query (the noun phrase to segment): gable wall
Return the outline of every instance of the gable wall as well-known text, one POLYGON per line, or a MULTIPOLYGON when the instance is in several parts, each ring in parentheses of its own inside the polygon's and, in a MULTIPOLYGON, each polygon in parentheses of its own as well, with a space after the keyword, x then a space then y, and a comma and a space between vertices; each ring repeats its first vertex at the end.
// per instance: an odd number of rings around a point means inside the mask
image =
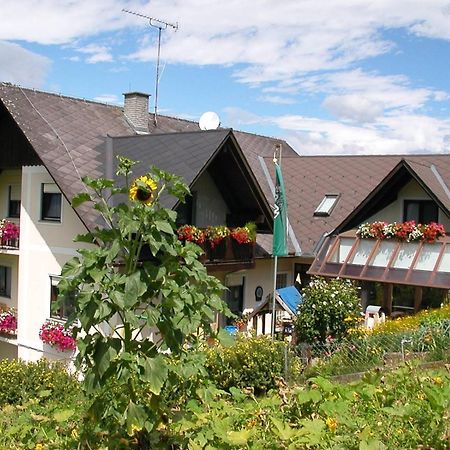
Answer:
MULTIPOLYGON (((383 221, 391 223, 396 221, 397 222, 403 221, 403 204, 404 200, 430 200, 429 196, 415 180, 411 180, 408 184, 403 187, 398 193, 397 200, 389 205, 366 220, 365 222, 383 221)), ((450 231, 450 219, 439 209, 439 223, 442 223, 447 231, 450 231)))
POLYGON ((205 171, 192 187, 190 191, 197 192, 195 216, 195 225, 199 227, 206 227, 209 225, 222 225, 226 224, 226 217, 229 212, 226 204, 212 177, 207 173, 205 171))

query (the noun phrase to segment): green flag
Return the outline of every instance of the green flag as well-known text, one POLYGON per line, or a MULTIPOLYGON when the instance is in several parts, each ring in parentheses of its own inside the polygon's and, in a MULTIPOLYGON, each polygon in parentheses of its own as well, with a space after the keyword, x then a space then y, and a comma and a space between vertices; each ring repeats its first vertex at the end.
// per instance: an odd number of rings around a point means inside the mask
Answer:
POLYGON ((273 241, 273 256, 287 256, 288 252, 287 245, 287 204, 284 183, 280 166, 275 161, 276 178, 275 193, 274 216, 273 241))

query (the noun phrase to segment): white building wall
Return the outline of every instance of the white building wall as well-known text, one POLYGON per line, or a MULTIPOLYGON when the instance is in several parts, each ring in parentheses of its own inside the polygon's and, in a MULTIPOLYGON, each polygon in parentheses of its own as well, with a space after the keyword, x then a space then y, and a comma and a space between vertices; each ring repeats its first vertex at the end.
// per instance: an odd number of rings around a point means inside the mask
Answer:
MULTIPOLYGON (((19 357, 28 360, 33 360, 41 357, 44 346, 39 337, 39 330, 42 325, 50 316, 50 275, 59 275, 63 266, 72 256, 76 255, 76 249, 83 245, 72 241, 77 234, 83 233, 87 230, 63 196, 62 205, 61 222, 51 222, 41 221, 41 199, 42 183, 54 183, 46 169, 41 166, 27 166, 22 169, 22 193, 20 225, 21 229, 18 292, 18 315, 19 326, 17 339, 19 350, 19 357)), ((56 358, 64 359, 67 355, 47 349, 56 358)))
MULTIPOLYGON (((372 216, 365 222, 383 221, 391 223, 403 221, 403 208, 405 200, 432 200, 429 196, 415 180, 412 180, 399 191, 397 200, 372 216)), ((443 224, 446 230, 450 232, 450 219, 439 209, 439 223, 443 224)))

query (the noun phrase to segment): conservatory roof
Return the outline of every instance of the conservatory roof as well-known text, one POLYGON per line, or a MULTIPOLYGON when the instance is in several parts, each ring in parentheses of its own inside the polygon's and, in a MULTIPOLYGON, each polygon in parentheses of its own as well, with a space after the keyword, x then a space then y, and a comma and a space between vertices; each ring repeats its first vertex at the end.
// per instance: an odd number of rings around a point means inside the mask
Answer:
POLYGON ((366 239, 356 236, 356 229, 334 236, 330 236, 324 242, 308 273, 314 275, 346 278, 396 284, 402 284, 446 289, 450 289, 450 236, 445 236, 432 243, 428 243, 424 241, 407 242, 391 239, 366 239))

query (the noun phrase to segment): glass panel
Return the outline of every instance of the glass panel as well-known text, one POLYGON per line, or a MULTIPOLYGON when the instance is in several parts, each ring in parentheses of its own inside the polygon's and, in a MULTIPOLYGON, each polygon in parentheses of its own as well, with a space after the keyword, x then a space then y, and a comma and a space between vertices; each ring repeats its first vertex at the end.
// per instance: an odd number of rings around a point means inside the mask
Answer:
POLYGON ((429 201, 431 202, 423 202, 422 207, 423 205, 422 218, 421 216, 422 222, 427 224, 431 222, 437 222, 438 220, 438 209, 437 205, 433 202, 429 201))
POLYGON ((434 268, 438 258, 440 250, 442 249, 441 245, 431 244, 425 244, 419 256, 415 269, 420 270, 432 271, 434 268))
POLYGON ((377 251, 371 265, 381 267, 386 267, 389 261, 393 251, 397 244, 394 242, 387 241, 383 241, 377 251))
POLYGON ((404 217, 405 221, 406 221, 415 220, 413 221, 419 222, 419 203, 417 202, 408 201, 406 202, 405 203, 405 213, 404 217))
POLYGON ((410 268, 418 248, 419 244, 415 243, 401 243, 400 249, 396 258, 393 263, 393 267, 397 268, 406 269, 410 268))
POLYGON ((441 272, 450 272, 450 245, 446 245, 446 248, 442 259, 439 266, 438 270, 441 272))
POLYGON ((337 195, 326 195, 321 202, 315 211, 315 214, 325 214, 323 215, 329 214, 335 203, 338 197, 337 195))
POLYGON ((53 220, 60 220, 61 216, 61 193, 44 193, 42 200, 42 219, 53 220))
POLYGON ((355 242, 355 238, 341 238, 338 251, 339 253, 339 263, 343 263, 346 259, 349 253, 351 248, 355 242))
POLYGON ((365 265, 370 254, 376 242, 375 240, 369 239, 362 239, 359 243, 357 248, 353 256, 349 262, 353 264, 365 265))

